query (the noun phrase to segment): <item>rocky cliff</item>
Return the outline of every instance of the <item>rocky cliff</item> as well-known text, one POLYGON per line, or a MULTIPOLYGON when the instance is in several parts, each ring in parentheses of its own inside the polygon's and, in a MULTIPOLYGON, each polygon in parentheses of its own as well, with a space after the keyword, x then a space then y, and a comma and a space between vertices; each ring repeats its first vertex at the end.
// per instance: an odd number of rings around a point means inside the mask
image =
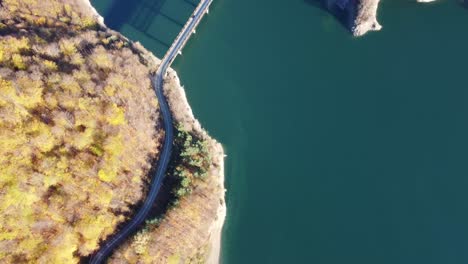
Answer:
MULTIPOLYGON (((357 9, 356 18, 352 27, 352 31, 355 36, 361 36, 370 31, 379 31, 382 27, 377 20, 377 16, 378 8, 380 0, 359 0, 357 5, 357 9)), ((436 0, 417 0, 417 2, 431 2, 436 0)))
MULTIPOLYGON (((370 31, 378 31, 382 29, 382 25, 378 21, 377 17, 380 0, 324 0, 326 8, 332 13, 341 17, 345 17, 345 26, 349 28, 354 36, 361 36, 370 31)), ((432 2, 436 0, 411 0, 423 3, 432 2)), ((460 0, 466 4, 468 0, 460 0)))

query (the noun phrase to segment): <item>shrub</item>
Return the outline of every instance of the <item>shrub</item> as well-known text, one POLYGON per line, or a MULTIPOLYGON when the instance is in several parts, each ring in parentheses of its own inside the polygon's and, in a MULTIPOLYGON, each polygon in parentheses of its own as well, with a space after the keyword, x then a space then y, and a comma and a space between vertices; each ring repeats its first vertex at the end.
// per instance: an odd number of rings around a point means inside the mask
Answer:
POLYGON ((178 183, 174 191, 175 195, 178 197, 182 197, 192 192, 192 182, 197 179, 202 179, 206 177, 211 161, 210 153, 207 146, 207 142, 200 138, 186 131, 181 125, 176 125, 176 136, 175 140, 176 150, 176 154, 175 163, 179 164, 175 168, 173 173, 178 179, 178 183))
POLYGON ((44 60, 43 63, 46 68, 51 71, 56 71, 58 69, 57 64, 53 61, 48 60, 44 60))

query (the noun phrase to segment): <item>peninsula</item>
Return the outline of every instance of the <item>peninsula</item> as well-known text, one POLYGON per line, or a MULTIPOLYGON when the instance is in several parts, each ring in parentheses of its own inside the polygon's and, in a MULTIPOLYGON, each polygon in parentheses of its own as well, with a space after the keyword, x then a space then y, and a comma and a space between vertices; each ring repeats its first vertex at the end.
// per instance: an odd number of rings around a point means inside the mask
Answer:
MULTIPOLYGON (((220 234, 225 214, 223 173, 224 154, 221 145, 207 135, 192 113, 176 73, 168 67, 176 55, 159 60, 140 45, 107 28, 103 20, 86 0, 50 0, 40 1, 2 0, 0 4, 0 142, 1 149, 0 182, 2 186, 0 209, 0 261, 6 263, 71 263, 86 262, 101 263, 110 255, 109 263, 218 263, 220 234)), ((180 45, 184 45, 188 38, 183 38, 180 45)))
MULTIPOLYGON (((361 36, 370 31, 379 31, 382 27, 377 20, 377 13, 378 7, 380 0, 360 0, 358 7, 357 15, 352 29, 354 36, 361 36)), ((436 0, 415 0, 418 2, 432 2, 436 0)))
MULTIPOLYGON (((327 4, 325 5, 330 9, 334 9, 338 8, 344 11, 351 17, 351 21, 349 26, 354 36, 361 36, 365 34, 370 31, 378 31, 382 29, 382 25, 378 21, 377 17, 380 0, 326 0, 327 4)), ((436 1, 437 0, 413 0, 415 1, 424 3, 436 1)))

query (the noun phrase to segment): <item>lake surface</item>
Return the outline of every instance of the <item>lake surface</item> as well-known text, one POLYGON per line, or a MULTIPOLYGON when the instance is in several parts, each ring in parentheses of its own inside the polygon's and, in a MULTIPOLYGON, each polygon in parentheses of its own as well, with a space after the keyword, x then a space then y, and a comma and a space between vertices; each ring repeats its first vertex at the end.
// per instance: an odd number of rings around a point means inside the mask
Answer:
MULTIPOLYGON (((195 114, 211 135, 223 143, 228 156, 226 160, 226 179, 228 214, 223 234, 222 264, 272 263, 359 264, 468 264, 468 10, 448 0, 426 5, 401 0, 385 1, 381 4, 379 18, 384 30, 354 39, 335 18, 308 0, 215 0, 209 13, 173 66, 178 72, 195 114)), ((131 10, 128 5, 120 10, 112 7, 112 0, 96 0, 92 3, 108 18, 107 23, 112 24, 133 40, 138 40, 160 57, 164 52, 164 42, 171 42, 178 32, 177 23, 169 23, 170 19, 151 21, 139 26, 129 18, 115 16, 120 12, 131 10)), ((163 12, 182 21, 190 15, 190 6, 183 4, 184 0, 166 0, 163 12)), ((135 8, 130 17, 149 20, 144 10, 135 8)))

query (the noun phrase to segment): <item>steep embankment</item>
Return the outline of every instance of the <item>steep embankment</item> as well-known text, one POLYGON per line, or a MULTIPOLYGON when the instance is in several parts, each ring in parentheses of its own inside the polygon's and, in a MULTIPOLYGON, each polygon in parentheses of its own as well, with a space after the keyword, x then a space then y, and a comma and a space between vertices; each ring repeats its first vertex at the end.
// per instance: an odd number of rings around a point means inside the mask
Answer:
MULTIPOLYGON (((377 17, 380 0, 324 0, 326 8, 331 12, 339 16, 346 16, 346 25, 352 32, 354 36, 361 36, 365 34, 370 31, 378 31, 382 29, 382 25, 378 21, 377 17), (340 10, 337 13, 336 10, 340 10), (351 20, 350 22, 347 20, 351 20)), ((422 3, 432 2, 437 0, 414 0, 422 3)), ((468 3, 468 0, 460 0, 466 3, 468 3)))

